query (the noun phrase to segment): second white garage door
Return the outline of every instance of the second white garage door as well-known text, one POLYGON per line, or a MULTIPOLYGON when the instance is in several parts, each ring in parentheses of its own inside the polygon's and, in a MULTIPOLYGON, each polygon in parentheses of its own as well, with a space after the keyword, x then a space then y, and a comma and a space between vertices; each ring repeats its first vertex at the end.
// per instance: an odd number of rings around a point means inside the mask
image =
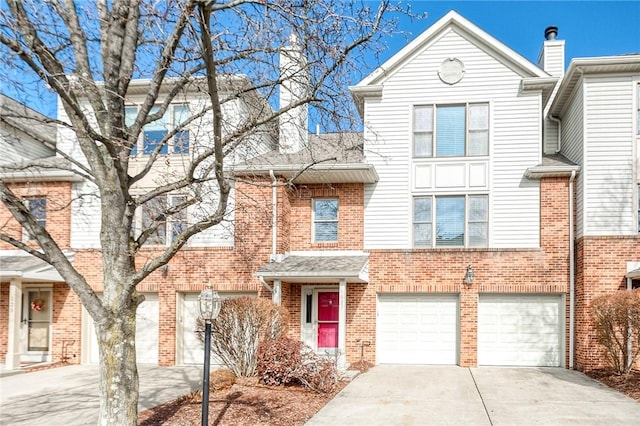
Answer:
MULTIPOLYGON (((183 293, 181 299, 178 314, 181 336, 178 337, 178 344, 179 364, 202 364, 204 359, 203 342, 199 340, 198 333, 196 332, 199 315, 198 299, 199 293, 183 293)), ((241 293, 227 293, 219 292, 221 299, 233 298, 245 296, 252 297, 257 297, 257 293, 253 292, 241 293)), ((212 358, 210 363, 215 364, 220 363, 212 358)))
POLYGON ((458 295, 410 294, 378 294, 377 329, 377 362, 384 364, 457 364, 458 304, 458 295))
POLYGON ((478 311, 478 365, 521 366, 561 366, 563 358, 562 341, 564 322, 562 297, 558 295, 480 295, 478 311))

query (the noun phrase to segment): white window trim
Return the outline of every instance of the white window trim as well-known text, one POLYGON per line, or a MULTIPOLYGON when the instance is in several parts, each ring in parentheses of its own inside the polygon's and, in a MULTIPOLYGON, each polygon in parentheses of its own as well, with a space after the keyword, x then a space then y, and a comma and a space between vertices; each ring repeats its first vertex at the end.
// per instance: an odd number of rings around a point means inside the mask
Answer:
MULTIPOLYGON (((170 217, 165 220, 164 226, 165 232, 164 242, 160 244, 155 244, 150 242, 150 238, 145 243, 143 247, 167 247, 173 243, 171 236, 171 225, 175 223, 181 222, 172 217, 170 217)), ((137 209, 134 217, 135 231, 134 235, 137 239, 139 237, 143 228, 142 221, 143 223, 143 211, 146 206, 142 206, 137 209)), ((178 197, 187 197, 183 194, 166 194, 167 205, 172 206, 173 200, 178 197)), ((184 223, 188 226, 191 209, 187 207, 184 211, 184 215, 186 216, 184 223)), ((185 246, 189 246, 189 241, 186 241, 185 246)))
MULTIPOLYGON (((46 229, 48 205, 46 196, 31 196, 22 198, 26 208, 31 212, 31 209, 29 203, 32 200, 44 199, 45 203, 44 214, 44 225, 41 224, 42 220, 36 218, 36 222, 38 223, 46 229)), ((24 226, 22 229, 22 242, 33 242, 37 240, 31 236, 24 226)))
MULTIPOLYGON (((421 249, 458 249, 462 248, 467 249, 482 249, 490 247, 491 236, 491 195, 485 192, 480 193, 449 193, 427 194, 413 194, 410 198, 411 211, 410 214, 410 240, 412 248, 421 249), (436 199, 445 197, 464 197, 465 202, 464 221, 464 245, 456 246, 436 246, 436 228, 437 224, 436 209, 436 199), (480 246, 469 246, 469 198, 474 196, 483 196, 487 198, 487 208, 486 231, 487 232, 486 245, 480 246), (415 245, 414 223, 415 205, 414 200, 417 198, 432 198, 431 207, 432 211, 431 218, 431 245, 415 245)), ((471 223, 481 223, 478 220, 471 223)))
POLYGON ((321 244, 326 243, 337 243, 339 240, 339 217, 340 207, 339 198, 335 197, 321 197, 317 198, 312 198, 312 215, 311 238, 313 243, 321 244), (316 220, 316 201, 335 201, 337 205, 336 218, 335 220, 316 220), (336 236, 335 240, 316 240, 316 222, 329 223, 336 223, 336 236))
POLYGON ((450 103, 444 102, 422 103, 418 103, 411 106, 410 119, 410 133, 411 137, 410 150, 411 158, 416 159, 441 159, 464 158, 470 158, 475 159, 488 157, 491 150, 492 128, 491 118, 492 116, 492 104, 488 101, 475 101, 471 102, 459 102, 450 103), (462 156, 436 156, 437 148, 436 144, 437 134, 437 116, 436 114, 438 107, 452 107, 455 106, 465 106, 465 154, 462 156), (487 153, 482 155, 469 155, 469 136, 470 132, 469 125, 469 105, 487 105, 487 153), (430 107, 432 110, 432 128, 430 132, 432 137, 431 141, 431 145, 432 156, 419 156, 415 155, 415 110, 420 107, 430 107))
MULTIPOLYGON (((193 149, 192 144, 192 133, 188 124, 182 130, 189 132, 188 151, 187 153, 175 153, 175 137, 171 137, 167 142, 167 153, 158 155, 165 156, 180 156, 189 155, 193 149)), ((190 109, 190 104, 187 102, 178 102, 169 104, 164 116, 166 119, 167 134, 175 129, 174 122, 174 108, 180 106, 186 106, 190 109)), ((136 152, 135 157, 147 157, 150 155, 144 153, 144 135, 145 131, 143 127, 136 143, 136 152)), ((142 104, 132 103, 125 105, 125 110, 128 108, 136 108, 136 116, 142 104)), ((155 105, 151 108, 159 107, 159 105, 155 105)), ((190 115, 186 118, 189 119, 190 115)))

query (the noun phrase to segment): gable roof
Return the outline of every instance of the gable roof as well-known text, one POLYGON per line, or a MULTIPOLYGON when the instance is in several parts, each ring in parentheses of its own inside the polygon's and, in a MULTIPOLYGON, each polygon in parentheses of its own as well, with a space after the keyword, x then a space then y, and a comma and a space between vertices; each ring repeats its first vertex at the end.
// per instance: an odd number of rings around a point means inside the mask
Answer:
POLYGON ((526 79, 537 78, 545 79, 551 85, 555 84, 556 79, 551 79, 549 74, 516 52, 469 21, 453 10, 444 16, 366 77, 355 86, 350 87, 354 99, 361 113, 361 108, 364 97, 380 95, 384 81, 425 46, 436 40, 448 30, 453 29, 510 68, 526 79))

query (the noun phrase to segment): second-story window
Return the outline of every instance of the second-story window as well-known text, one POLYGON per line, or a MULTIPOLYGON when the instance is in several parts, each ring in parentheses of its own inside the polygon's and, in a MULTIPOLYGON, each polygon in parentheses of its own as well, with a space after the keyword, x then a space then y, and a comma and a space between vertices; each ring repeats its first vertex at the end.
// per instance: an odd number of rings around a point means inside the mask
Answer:
POLYGON ((487 156, 489 151, 489 103, 473 103, 458 105, 426 105, 414 107, 413 128, 413 157, 444 157, 467 156, 487 156))
MULTIPOLYGON (((44 228, 46 228, 46 197, 34 197, 32 198, 28 198, 24 200, 24 204, 29 211, 34 217, 37 223, 44 228)), ((25 230, 23 230, 23 241, 32 241, 35 239, 25 230)))
POLYGON ((486 247, 488 243, 488 195, 448 195, 446 196, 421 196, 413 198, 413 241, 415 247, 486 247))
POLYGON ((338 199, 313 199, 313 236, 314 242, 334 242, 338 241, 338 199))
MULTIPOLYGON (((160 148, 159 154, 164 155, 169 153, 174 154, 189 154, 189 145, 190 133, 187 126, 182 127, 188 119, 190 114, 188 106, 184 104, 170 105, 164 115, 159 119, 144 126, 143 130, 142 145, 142 154, 149 155, 155 151, 158 146, 167 136, 170 130, 176 130, 175 134, 160 148)), ((139 109, 135 106, 125 107, 125 124, 130 127, 134 122, 139 109)), ((137 146, 133 146, 130 154, 135 156, 138 152, 137 146)), ((160 107, 153 107, 150 111, 150 115, 157 113, 160 107)))
POLYGON ((142 206, 141 213, 141 230, 146 230, 156 226, 155 230, 149 237, 145 243, 149 245, 166 245, 174 241, 180 233, 186 229, 187 225, 187 208, 180 208, 186 201, 186 196, 178 195, 171 195, 167 197, 158 197, 150 200, 142 206), (168 213, 173 210, 177 210, 173 213, 168 213))

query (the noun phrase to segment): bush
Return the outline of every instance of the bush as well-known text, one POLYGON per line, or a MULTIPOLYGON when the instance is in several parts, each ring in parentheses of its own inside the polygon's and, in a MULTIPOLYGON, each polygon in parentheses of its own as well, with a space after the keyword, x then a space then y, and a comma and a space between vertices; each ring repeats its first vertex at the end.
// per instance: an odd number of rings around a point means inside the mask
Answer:
POLYGON ((307 388, 317 392, 324 393, 332 391, 336 386, 338 379, 337 369, 334 360, 318 356, 308 347, 301 342, 287 337, 282 337, 273 340, 262 342, 258 351, 258 360, 256 368, 256 372, 260 381, 268 385, 282 385, 301 384, 307 388))
MULTIPOLYGON (((259 298, 241 297, 242 298, 228 299, 224 300, 218 317, 211 323, 211 352, 230 370, 238 377, 250 377, 255 375, 256 359, 258 346, 260 342, 274 339, 286 333, 287 310, 266 299, 259 298)), ((203 321, 198 320, 200 340, 204 340, 203 332, 204 326, 203 321)))
POLYGON ((591 312, 595 327, 597 342, 604 347, 608 364, 618 375, 629 373, 635 360, 640 353, 640 289, 631 291, 620 291, 613 294, 599 297, 593 300, 591 304, 591 312))
POLYGON ((235 384, 236 380, 236 375, 232 371, 224 369, 221 369, 214 371, 210 374, 209 387, 210 391, 214 391, 213 392, 230 388, 235 384))
POLYGON ((268 385, 285 385, 299 383, 298 376, 303 363, 302 360, 302 352, 303 346, 302 342, 284 336, 277 339, 265 341, 261 343, 258 349, 256 369, 256 373, 260 381, 268 385))

